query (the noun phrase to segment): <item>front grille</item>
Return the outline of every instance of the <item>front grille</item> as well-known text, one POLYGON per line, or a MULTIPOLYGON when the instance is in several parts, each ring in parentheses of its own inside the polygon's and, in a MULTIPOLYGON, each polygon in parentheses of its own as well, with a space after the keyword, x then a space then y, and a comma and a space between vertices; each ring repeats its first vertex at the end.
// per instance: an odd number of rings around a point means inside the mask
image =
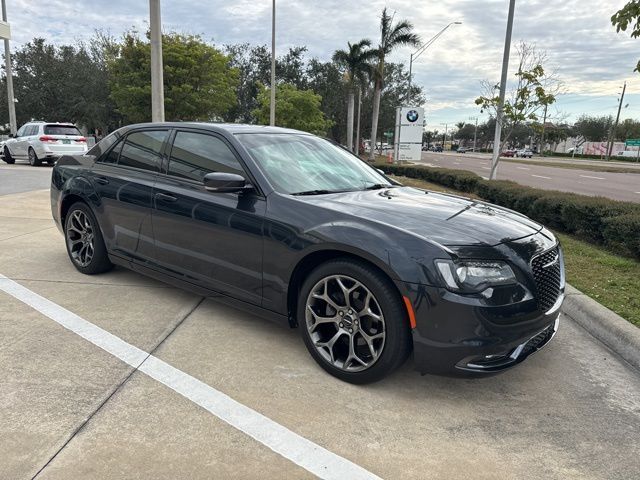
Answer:
POLYGON ((535 336, 530 339, 525 345, 522 351, 519 356, 524 358, 535 351, 541 348, 553 337, 554 331, 554 325, 548 327, 544 330, 535 336))
POLYGON ((556 247, 533 258, 531 264, 536 285, 537 291, 537 297, 539 308, 545 312, 551 309, 555 304, 561 294, 562 270, 559 247, 556 247))

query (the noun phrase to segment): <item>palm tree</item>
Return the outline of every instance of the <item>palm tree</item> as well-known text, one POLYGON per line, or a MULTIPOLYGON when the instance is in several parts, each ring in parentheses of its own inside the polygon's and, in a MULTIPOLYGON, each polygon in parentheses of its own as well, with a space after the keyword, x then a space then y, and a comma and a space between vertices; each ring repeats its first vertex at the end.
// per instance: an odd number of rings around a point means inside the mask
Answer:
POLYGON ((377 49, 378 61, 374 72, 375 78, 374 99, 372 120, 371 139, 371 147, 369 155, 369 161, 373 161, 375 153, 374 148, 376 144, 381 92, 383 86, 385 59, 392 51, 401 46, 418 46, 420 43, 420 37, 416 34, 412 32, 413 28, 412 23, 407 20, 402 20, 395 23, 393 16, 389 15, 385 6, 382 13, 380 28, 381 35, 379 45, 377 49))
POLYGON ((355 88, 357 83, 370 71, 371 67, 370 61, 377 55, 376 51, 370 49, 371 41, 364 39, 354 44, 348 43, 348 50, 337 50, 333 56, 333 61, 344 68, 345 80, 348 86, 348 107, 347 130, 347 148, 353 152, 354 103, 355 101, 355 88))

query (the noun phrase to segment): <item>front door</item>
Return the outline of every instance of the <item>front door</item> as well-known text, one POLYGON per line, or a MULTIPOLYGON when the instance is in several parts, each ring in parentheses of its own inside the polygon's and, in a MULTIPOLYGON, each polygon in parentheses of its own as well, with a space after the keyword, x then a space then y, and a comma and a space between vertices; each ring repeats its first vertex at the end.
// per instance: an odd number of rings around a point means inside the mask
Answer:
POLYGON ((186 129, 176 131, 165 175, 159 175, 154 191, 153 227, 158 265, 168 273, 228 295, 260 306, 262 298, 262 227, 266 206, 265 199, 256 191, 237 193, 216 193, 207 191, 203 185, 203 178, 208 173, 218 171, 240 174, 248 178, 236 154, 228 143, 220 136, 207 132, 186 129))

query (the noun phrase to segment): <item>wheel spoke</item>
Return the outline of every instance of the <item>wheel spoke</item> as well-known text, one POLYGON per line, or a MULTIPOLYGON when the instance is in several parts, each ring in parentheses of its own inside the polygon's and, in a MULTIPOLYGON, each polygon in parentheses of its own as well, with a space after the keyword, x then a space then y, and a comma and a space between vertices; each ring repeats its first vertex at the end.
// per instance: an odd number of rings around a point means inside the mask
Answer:
POLYGON ((379 353, 376 350, 374 344, 373 345, 374 340, 381 339, 385 339, 385 333, 383 332, 377 334, 369 335, 363 328, 358 331, 367 344, 369 348, 371 354, 374 359, 378 357, 379 353))
POLYGON ((308 305, 307 307, 314 319, 314 322, 310 329, 310 333, 313 333, 319 325, 326 324, 338 324, 338 316, 328 317, 319 316, 319 315, 313 311, 312 307, 308 305))
POLYGON ((368 364, 358 357, 355 351, 355 335, 349 335, 349 353, 347 358, 344 363, 345 368, 348 368, 352 361, 355 360, 363 366, 367 368, 368 364))

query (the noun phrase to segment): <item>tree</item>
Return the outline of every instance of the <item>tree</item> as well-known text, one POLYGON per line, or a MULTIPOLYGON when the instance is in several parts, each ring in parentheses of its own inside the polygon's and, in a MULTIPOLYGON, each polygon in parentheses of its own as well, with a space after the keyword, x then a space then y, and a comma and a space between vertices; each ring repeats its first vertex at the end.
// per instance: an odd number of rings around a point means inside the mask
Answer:
POLYGON ((376 143, 381 99, 381 93, 385 76, 385 61, 387 56, 400 46, 417 46, 420 42, 420 37, 416 34, 412 32, 414 26, 407 20, 400 20, 394 24, 394 17, 389 15, 386 6, 383 10, 380 25, 380 42, 377 48, 378 61, 374 73, 374 91, 371 136, 371 147, 368 160, 373 161, 375 156, 374 147, 376 143))
MULTIPOLYGON (((627 28, 631 27, 631 32, 630 34, 632 38, 636 38, 640 37, 640 0, 633 0, 628 2, 625 6, 616 12, 611 18, 612 25, 616 27, 616 32, 627 31, 627 28)), ((640 71, 640 62, 639 60, 634 71, 640 71)))
MULTIPOLYGON (((163 35, 164 81, 165 99, 165 115, 168 121, 197 120, 212 120, 219 119, 236 104, 236 90, 238 83, 238 71, 230 66, 229 58, 214 47, 203 42, 199 36, 171 33, 163 35)), ((111 96, 117 107, 118 112, 130 123, 149 121, 151 116, 150 53, 150 44, 148 39, 141 39, 134 31, 125 34, 116 54, 109 62, 111 96)))
MULTIPOLYGON (((104 131, 115 125, 113 106, 108 97, 108 74, 103 53, 109 38, 99 33, 87 43, 56 46, 49 44, 42 38, 35 38, 21 47, 13 54, 15 96, 18 101, 16 110, 18 125, 33 119, 49 121, 73 122, 90 130, 98 128, 104 131)), ((8 119, 6 104, 1 104, 0 117, 8 119)), ((2 87, 6 93, 6 81, 2 87)))
POLYGON ((333 56, 333 61, 344 70, 344 79, 348 89, 347 135, 347 147, 350 151, 354 151, 353 144, 354 113, 355 105, 355 90, 356 86, 371 70, 371 66, 370 61, 377 55, 376 51, 369 48, 371 44, 370 40, 364 39, 354 44, 348 42, 348 46, 347 50, 336 50, 333 56))
POLYGON ((606 140, 613 124, 613 118, 610 116, 592 116, 582 115, 575 123, 573 128, 575 136, 584 138, 585 141, 600 142, 606 140))
POLYGON ((475 125, 473 124, 462 122, 456 124, 458 129, 456 133, 456 139, 465 141, 471 141, 474 139, 475 129, 475 125))
MULTIPOLYGON (((306 131, 317 135, 324 136, 332 121, 327 120, 320 107, 322 98, 310 90, 299 90, 294 85, 286 84, 280 84, 276 91, 276 122, 278 126, 306 131)), ((270 89, 264 87, 258 96, 259 108, 253 113, 261 124, 269 124, 270 104, 270 89)))
MULTIPOLYGON (((546 71, 543 66, 547 59, 546 52, 537 50, 536 46, 521 42, 517 48, 519 59, 518 69, 515 75, 517 79, 516 86, 505 99, 503 106, 504 113, 501 126, 503 133, 499 149, 500 153, 508 142, 516 127, 528 121, 538 121, 540 112, 556 101, 556 96, 560 90, 560 83, 555 73, 546 71)), ((486 81, 483 84, 483 94, 474 102, 481 107, 481 111, 488 110, 496 119, 500 100, 499 96, 500 84, 492 84, 486 81)), ((492 167, 490 178, 495 178, 495 171, 499 162, 497 161, 492 167)))
POLYGON ((640 138, 640 122, 632 119, 626 119, 619 124, 615 132, 615 140, 622 142, 626 141, 628 139, 636 139, 640 138))

